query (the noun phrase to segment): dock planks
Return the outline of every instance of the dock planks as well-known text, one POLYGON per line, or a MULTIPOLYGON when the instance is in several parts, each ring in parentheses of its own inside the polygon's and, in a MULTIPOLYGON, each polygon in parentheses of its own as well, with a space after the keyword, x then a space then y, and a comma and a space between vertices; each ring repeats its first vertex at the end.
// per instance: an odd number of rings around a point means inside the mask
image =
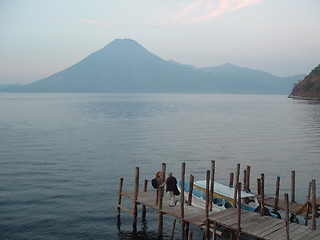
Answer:
MULTIPOLYGON (((286 234, 285 221, 267 216, 260 216, 259 214, 241 210, 241 233, 252 236, 259 239, 286 239, 286 234)), ((229 229, 233 231, 237 231, 238 221, 237 217, 238 215, 238 209, 231 208, 221 212, 211 212, 209 215, 209 221, 218 225, 229 229)), ((308 227, 290 222, 289 227, 289 233, 290 239, 296 240, 301 239, 305 240, 312 239, 320 239, 320 230, 312 230, 308 227)), ((184 221, 199 227, 204 228, 205 219, 205 209, 203 209, 192 206, 184 205, 184 221)), ((156 204, 156 192, 139 192, 136 202, 158 211, 158 207, 156 204)), ((181 219, 181 211, 179 207, 169 207, 169 201, 164 197, 161 212, 172 216, 181 219)), ((122 192, 121 195, 131 200, 134 200, 134 192, 122 192)))

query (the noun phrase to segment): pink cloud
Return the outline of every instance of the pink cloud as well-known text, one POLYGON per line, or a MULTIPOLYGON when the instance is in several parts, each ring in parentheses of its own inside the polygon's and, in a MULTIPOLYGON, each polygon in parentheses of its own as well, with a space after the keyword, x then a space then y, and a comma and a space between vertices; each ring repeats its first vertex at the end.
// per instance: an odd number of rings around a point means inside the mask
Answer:
POLYGON ((202 22, 207 21, 215 17, 229 13, 237 10, 257 3, 262 0, 196 0, 191 3, 187 4, 180 3, 176 6, 167 6, 167 8, 161 10, 156 13, 154 18, 148 24, 154 24, 158 26, 171 26, 188 25, 202 22), (172 8, 176 10, 172 13, 172 8))

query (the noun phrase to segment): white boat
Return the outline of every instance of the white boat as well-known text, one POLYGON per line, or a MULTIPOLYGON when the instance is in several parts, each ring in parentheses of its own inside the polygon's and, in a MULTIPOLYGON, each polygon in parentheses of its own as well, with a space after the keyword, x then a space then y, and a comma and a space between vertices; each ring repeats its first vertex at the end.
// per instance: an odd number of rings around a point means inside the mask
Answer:
MULTIPOLYGON (((234 201, 234 194, 235 188, 219 183, 215 181, 214 184, 214 189, 212 211, 215 212, 223 211, 223 210, 234 207, 238 207, 238 203, 234 201)), ((206 200, 206 180, 201 180, 203 181, 198 181, 194 182, 192 197, 192 205, 201 208, 205 208, 206 200)), ((259 203, 255 195, 249 192, 241 190, 241 209, 243 209, 252 212, 259 212, 259 203)), ((184 198, 188 199, 189 191, 189 182, 185 180, 184 194, 184 198)), ((280 217, 276 214, 272 213, 266 207, 266 215, 270 215, 274 217, 280 217)), ((181 192, 181 181, 178 181, 178 187, 181 192)))

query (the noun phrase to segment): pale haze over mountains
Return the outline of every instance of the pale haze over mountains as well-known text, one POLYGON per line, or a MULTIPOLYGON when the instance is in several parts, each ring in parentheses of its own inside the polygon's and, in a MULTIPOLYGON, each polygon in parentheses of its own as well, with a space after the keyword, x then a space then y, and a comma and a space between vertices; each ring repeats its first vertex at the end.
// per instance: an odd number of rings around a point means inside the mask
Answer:
POLYGON ((100 50, 93 53, 79 62, 68 68, 52 75, 46 78, 21 87, 16 87, 2 88, 1 91, 12 92, 95 92, 118 93, 245 93, 268 94, 289 94, 293 86, 293 84, 304 78, 304 75, 298 75, 284 78, 275 76, 265 72, 256 70, 239 67, 231 64, 226 64, 215 67, 197 68, 172 61, 166 61, 151 53, 134 40, 128 39, 116 39, 100 50))

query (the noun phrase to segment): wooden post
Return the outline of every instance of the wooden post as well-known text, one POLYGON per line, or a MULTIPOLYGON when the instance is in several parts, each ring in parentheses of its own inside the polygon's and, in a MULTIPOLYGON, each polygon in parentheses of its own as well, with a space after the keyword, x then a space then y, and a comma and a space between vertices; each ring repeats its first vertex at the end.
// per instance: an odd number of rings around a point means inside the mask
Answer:
POLYGON ((261 173, 261 200, 260 198, 261 204, 261 209, 260 207, 261 216, 264 216, 264 206, 265 208, 264 201, 264 175, 265 174, 261 173))
MULTIPOLYGON (((160 238, 162 237, 163 229, 163 218, 162 207, 164 192, 164 188, 162 187, 158 187, 158 196, 157 200, 158 208, 158 238, 160 238)), ((164 163, 162 163, 162 168, 161 183, 162 185, 165 181, 166 165, 165 163, 164 163)))
MULTIPOLYGON (((144 219, 146 215, 146 207, 144 204, 142 207, 142 218, 144 219)), ((144 184, 143 192, 147 192, 148 181, 149 180, 145 179, 144 184)))
POLYGON ((137 221, 137 198, 139 190, 139 167, 136 167, 135 170, 134 186, 133 197, 132 206, 133 204, 133 225, 134 229, 136 229, 137 221))
POLYGON ((261 195, 261 180, 259 177, 257 180, 257 191, 258 195, 262 196, 261 195))
POLYGON ((184 197, 185 179, 185 162, 182 163, 181 178, 181 188, 180 201, 181 219, 181 239, 183 240, 185 237, 185 230, 184 225, 185 227, 184 216, 184 197))
POLYGON ((285 206, 286 204, 285 212, 285 216, 286 232, 286 238, 287 240, 291 239, 289 237, 289 200, 288 193, 285 193, 284 198, 285 196, 285 206))
POLYGON ((316 230, 316 222, 317 212, 316 195, 316 180, 312 180, 312 225, 311 229, 314 230, 316 230))
POLYGON ((218 223, 214 222, 213 229, 213 240, 216 240, 217 236, 216 232, 217 230, 217 224, 218 223))
POLYGON ((185 238, 188 239, 189 229, 190 225, 189 222, 185 222, 185 238))
POLYGON ((233 197, 234 208, 238 207, 236 206, 237 204, 236 205, 237 201, 237 189, 238 185, 237 182, 234 186, 234 199, 233 197))
POLYGON ((192 204, 192 198, 193 190, 194 180, 194 176, 192 175, 190 175, 189 187, 188 200, 188 205, 191 206, 192 204))
POLYGON ((118 199, 117 212, 119 214, 117 214, 119 218, 121 211, 121 206, 120 208, 121 204, 121 197, 122 197, 121 193, 122 195, 123 181, 125 179, 121 178, 120 177, 120 182, 118 195, 118 199))
POLYGON ((161 188, 159 185, 156 190, 156 194, 155 205, 158 206, 159 194, 161 194, 161 188))
POLYGON ((145 178, 144 185, 143 192, 147 192, 148 182, 147 178, 146 180, 145 178))
POLYGON ((239 181, 240 169, 240 163, 237 164, 236 176, 234 186, 234 207, 236 207, 237 197, 237 185, 239 181))
POLYGON ((240 169, 240 163, 238 163, 237 166, 236 174, 235 185, 234 183, 235 188, 236 188, 238 181, 239 183, 240 169))
POLYGON ((238 223, 237 228, 238 226, 237 231, 237 238, 238 240, 240 239, 241 229, 241 189, 242 187, 240 181, 237 186, 238 196, 238 223))
MULTIPOLYGON (((166 168, 166 164, 164 163, 162 163, 162 171, 161 169, 162 174, 160 178, 161 179, 160 183, 163 184, 165 182, 166 178, 165 179, 166 168)), ((156 204, 158 207, 159 194, 164 194, 164 192, 159 185, 157 189, 156 200, 156 204)))
MULTIPOLYGON (((161 179, 161 184, 163 184, 166 180, 166 163, 162 163, 162 167, 161 172, 162 172, 161 179)), ((162 194, 163 196, 164 192, 162 189, 162 194)))
MULTIPOLYGON (((194 176, 192 175, 190 175, 189 187, 188 198, 188 203, 187 201, 188 206, 191 206, 192 204, 192 196, 193 190, 194 180, 194 176)), ((186 230, 186 234, 188 234, 189 230, 189 225, 191 224, 187 223, 185 225, 186 230)))
POLYGON ((308 192, 307 199, 308 200, 312 199, 311 198, 311 192, 312 186, 312 182, 309 182, 308 192))
POLYGON ((243 178, 243 190, 245 190, 246 192, 247 188, 246 190, 247 185, 246 180, 247 182, 247 171, 245 168, 243 178))
MULTIPOLYGON (((158 192, 157 198, 158 210, 158 237, 159 239, 162 238, 163 224, 163 214, 161 210, 162 210, 162 203, 163 199, 164 191, 162 186, 158 186, 157 190, 158 192)), ((165 182, 166 178, 166 164, 164 163, 162 163, 161 172, 162 172, 161 179, 161 184, 163 184, 165 182)))
POLYGON ((162 238, 163 226, 163 216, 162 210, 163 194, 164 191, 162 190, 165 188, 161 187, 158 187, 159 192, 158 197, 158 237, 159 239, 162 238))
POLYGON ((175 227, 176 223, 176 219, 174 219, 172 223, 171 232, 170 236, 170 240, 173 240, 174 236, 175 227))
POLYGON ((161 183, 164 183, 166 179, 166 175, 165 177, 166 173, 166 163, 162 163, 162 170, 161 183))
POLYGON ((215 170, 215 160, 212 160, 211 163, 211 173, 210 186, 210 190, 209 205, 209 210, 212 211, 213 196, 214 190, 214 186, 215 170))
POLYGON ((209 228, 209 218, 208 220, 209 216, 209 188, 210 174, 210 170, 207 170, 206 183, 206 196, 205 213, 205 219, 206 223, 205 228, 205 240, 209 240, 210 235, 209 228))
POLYGON ((232 173, 231 171, 230 176, 229 187, 233 187, 234 175, 233 171, 232 173))
POLYGON ((274 211, 278 211, 279 209, 278 207, 279 197, 280 181, 280 176, 277 176, 276 185, 275 199, 274 206, 274 211))
POLYGON ((310 205, 311 189, 312 184, 313 183, 309 182, 308 190, 307 201, 307 205, 305 215, 305 226, 309 225, 308 224, 309 217, 310 205))
POLYGON ((292 171, 291 176, 291 191, 292 189, 291 194, 291 203, 294 203, 295 201, 295 171, 292 171))
POLYGON ((247 166, 247 174, 246 185, 247 183, 246 190, 250 192, 251 192, 250 187, 250 173, 251 167, 249 166, 247 166))

